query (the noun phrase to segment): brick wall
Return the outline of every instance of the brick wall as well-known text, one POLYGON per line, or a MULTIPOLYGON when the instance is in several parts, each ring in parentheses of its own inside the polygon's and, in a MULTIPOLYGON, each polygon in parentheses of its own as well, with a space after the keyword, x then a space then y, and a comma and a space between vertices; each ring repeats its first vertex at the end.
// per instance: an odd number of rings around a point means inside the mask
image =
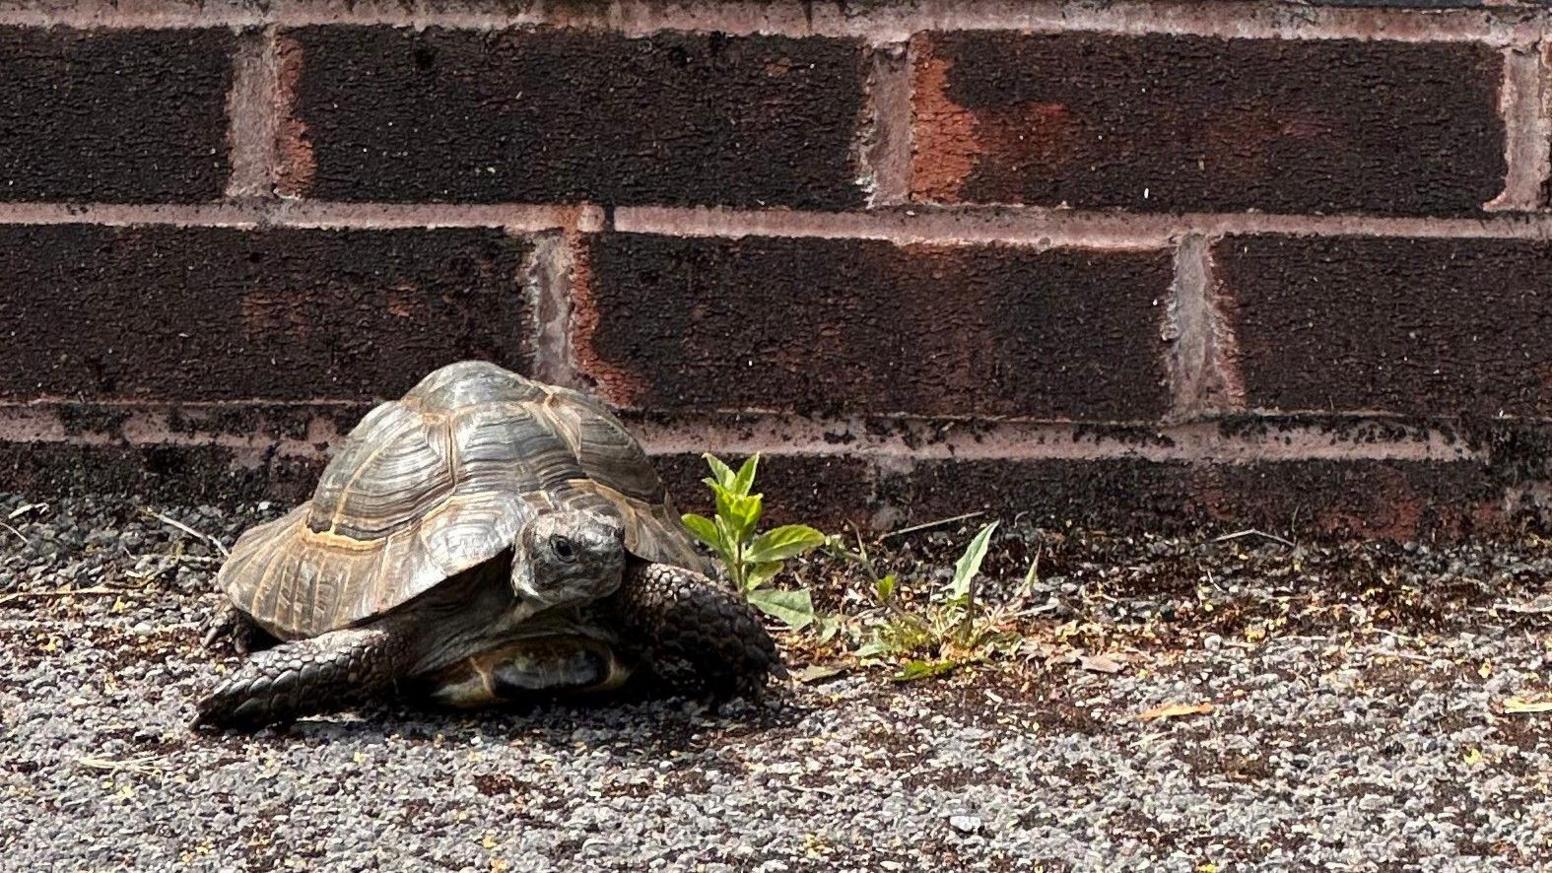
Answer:
POLYGON ((159 499, 299 499, 333 444, 375 399, 396 395, 438 364, 482 356, 552 381, 593 388, 624 410, 689 504, 697 497, 700 450, 768 453, 768 497, 782 515, 893 526, 974 510, 1128 529, 1241 528, 1389 537, 1501 534, 1541 523, 1552 394, 1552 218, 1548 212, 1551 9, 1520 2, 1047 2, 1016 0, 826 2, 162 0, 0 1, 0 491, 138 491, 159 499))

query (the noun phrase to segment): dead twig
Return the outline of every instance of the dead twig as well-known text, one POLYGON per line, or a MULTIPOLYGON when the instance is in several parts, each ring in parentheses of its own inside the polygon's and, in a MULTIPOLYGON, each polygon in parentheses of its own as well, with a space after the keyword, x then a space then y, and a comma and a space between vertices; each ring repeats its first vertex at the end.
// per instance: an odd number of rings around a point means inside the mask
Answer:
POLYGON ((193 528, 163 514, 147 509, 141 511, 148 516, 156 519, 167 525, 211 544, 220 552, 223 557, 229 556, 229 551, 226 546, 214 537, 196 530, 193 528))
POLYGON ((1487 607, 1472 607, 1473 611, 1485 613, 1503 612, 1526 615, 1536 615, 1552 613, 1552 603, 1535 604, 1534 600, 1531 604, 1503 603, 1494 604, 1487 607))
POLYGON ((30 542, 25 535, 21 533, 18 529, 5 522, 0 522, 0 528, 3 528, 15 536, 23 542, 23 544, 29 544, 30 542))
POLYGON ((1391 649, 1386 649, 1378 647, 1367 647, 1360 649, 1355 649, 1354 652, 1372 657, 1387 657, 1408 660, 1425 664, 1433 664, 1433 659, 1423 656, 1391 649))
POLYGON ((173 554, 144 554, 140 555, 130 555, 131 559, 139 560, 150 559, 170 562, 174 564, 190 563, 195 564, 206 564, 221 563, 224 559, 219 557, 173 554))
POLYGON ((21 592, 16 592, 0 597, 0 606, 19 600, 35 598, 42 598, 65 597, 77 595, 100 596, 116 595, 123 596, 142 596, 144 592, 128 589, 103 586, 95 586, 86 588, 68 589, 57 589, 45 591, 21 592))
POLYGON ((1288 540, 1277 535, 1254 529, 1246 529, 1214 538, 1213 543, 1220 543, 1250 536, 1259 536, 1278 543, 1290 548, 1296 548, 1295 544, 1288 540))
POLYGON ((921 531, 948 525, 956 522, 968 520, 985 515, 983 510, 922 523, 893 531, 879 537, 880 541, 921 531))

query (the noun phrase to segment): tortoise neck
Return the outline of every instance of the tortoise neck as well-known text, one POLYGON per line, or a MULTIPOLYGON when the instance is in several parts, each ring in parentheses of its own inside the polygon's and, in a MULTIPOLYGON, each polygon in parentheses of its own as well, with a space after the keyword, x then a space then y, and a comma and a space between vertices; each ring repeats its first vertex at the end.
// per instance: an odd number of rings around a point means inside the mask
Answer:
POLYGON ((450 580, 433 591, 413 610, 403 610, 385 619, 395 634, 402 634, 409 640, 413 657, 412 674, 435 671, 476 654, 525 639, 563 635, 603 638, 607 635, 585 609, 573 605, 540 609, 516 596, 509 584, 510 565, 494 560, 450 580))

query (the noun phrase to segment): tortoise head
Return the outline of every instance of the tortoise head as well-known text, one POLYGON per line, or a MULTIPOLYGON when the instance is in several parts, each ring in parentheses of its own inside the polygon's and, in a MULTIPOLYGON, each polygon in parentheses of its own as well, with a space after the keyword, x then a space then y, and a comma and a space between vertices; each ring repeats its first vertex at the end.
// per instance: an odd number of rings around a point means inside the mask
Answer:
POLYGON ((519 534, 513 558, 511 585, 517 597, 539 608, 592 601, 613 594, 622 582, 626 553, 623 526, 618 520, 596 512, 581 510, 562 510, 539 515, 527 524, 519 534))

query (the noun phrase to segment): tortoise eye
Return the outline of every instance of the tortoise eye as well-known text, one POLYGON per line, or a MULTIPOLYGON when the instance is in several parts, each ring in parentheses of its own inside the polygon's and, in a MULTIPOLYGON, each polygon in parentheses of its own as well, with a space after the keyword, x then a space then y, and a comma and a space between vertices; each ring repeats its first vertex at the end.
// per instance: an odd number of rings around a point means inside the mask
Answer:
POLYGON ((570 561, 575 560, 577 552, 574 545, 571 540, 563 536, 556 535, 552 537, 551 544, 553 550, 557 556, 563 561, 570 561))

